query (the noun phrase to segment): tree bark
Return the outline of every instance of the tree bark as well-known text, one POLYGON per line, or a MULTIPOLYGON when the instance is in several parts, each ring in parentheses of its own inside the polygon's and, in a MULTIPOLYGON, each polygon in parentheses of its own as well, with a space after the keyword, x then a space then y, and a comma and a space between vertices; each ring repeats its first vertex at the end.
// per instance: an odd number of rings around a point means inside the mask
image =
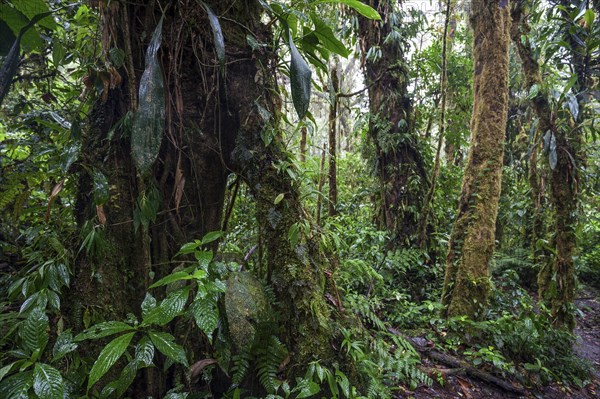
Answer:
POLYGON ((338 195, 337 184, 337 155, 338 151, 337 138, 338 101, 339 86, 338 67, 338 62, 334 59, 334 60, 330 67, 330 85, 331 83, 330 92, 329 127, 328 148, 329 146, 329 170, 328 174, 329 180, 329 192, 328 215, 333 217, 337 212, 337 199, 338 195))
MULTIPOLYGON (((281 100, 277 95, 275 76, 276 54, 267 46, 252 50, 245 38, 251 33, 259 43, 272 43, 271 31, 261 22, 262 8, 258 1, 204 1, 218 16, 224 38, 228 61, 222 69, 216 56, 215 43, 206 12, 195 0, 181 0, 163 9, 153 0, 101 5, 101 28, 107 64, 109 48, 126 49, 128 60, 118 71, 124 81, 107 92, 96 103, 84 135, 76 211, 80 225, 94 223, 98 232, 106 237, 107 252, 80 254, 77 262, 72 294, 65 305, 71 328, 81 330, 85 314, 92 312, 92 323, 102 320, 123 320, 129 312, 138 316, 148 283, 172 272, 179 262, 171 260, 182 245, 221 227, 227 177, 233 170, 248 185, 255 199, 270 282, 276 295, 280 326, 276 331, 291 353, 293 365, 303 365, 316 358, 328 364, 335 356, 331 348, 331 315, 324 298, 323 256, 310 234, 294 246, 287 239, 291 226, 305 218, 299 199, 298 189, 285 171, 278 170, 276 165, 287 158, 280 141, 279 118, 281 100), (165 128, 159 155, 148 176, 137 173, 132 160, 130 136, 123 118, 129 112, 135 112, 137 85, 144 70, 146 49, 160 17, 164 16, 162 42, 159 53, 166 103, 165 128), (91 178, 93 169, 105 172, 110 189, 108 200, 100 209, 107 222, 99 222, 92 194, 94 190, 91 178), (148 228, 134 229, 134 220, 144 197, 153 186, 158 190, 155 219, 150 221, 148 228), (262 138, 266 129, 276 137, 268 146, 262 138), (259 110, 257 103, 271 114, 267 119, 259 110), (284 200, 274 205, 274 198, 284 193, 284 200)), ((159 368, 148 369, 154 384, 137 384, 133 397, 162 397, 171 385, 159 368)), ((193 333, 183 345, 199 357, 205 349, 193 333)))
POLYGON ((466 315, 475 319, 482 317, 488 301, 490 290, 488 265, 494 250, 495 238, 495 228, 500 192, 503 161, 503 149, 508 109, 508 55, 510 18, 508 1, 474 0, 472 6, 471 22, 474 32, 474 63, 473 82, 474 102, 471 123, 471 145, 463 181, 457 218, 450 237, 442 299, 444 317, 466 315))
POLYGON ((413 112, 407 88, 409 75, 404 59, 404 51, 399 39, 387 37, 395 31, 389 16, 393 11, 394 2, 387 0, 371 0, 366 2, 383 16, 381 21, 361 19, 359 25, 359 36, 361 40, 362 50, 361 56, 365 75, 365 82, 368 87, 370 116, 369 125, 369 136, 375 145, 377 172, 381 189, 381 213, 378 219, 380 226, 391 232, 395 243, 399 245, 414 244, 418 238, 419 215, 427 188, 428 180, 420 150, 418 134, 414 131, 413 112))

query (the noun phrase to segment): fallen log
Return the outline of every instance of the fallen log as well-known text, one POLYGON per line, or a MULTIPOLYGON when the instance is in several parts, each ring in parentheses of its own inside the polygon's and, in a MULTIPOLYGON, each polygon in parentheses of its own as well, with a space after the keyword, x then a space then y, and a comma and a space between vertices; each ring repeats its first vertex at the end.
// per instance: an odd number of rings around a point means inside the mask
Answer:
POLYGON ((523 396, 526 396, 526 391, 520 388, 516 387, 510 383, 482 370, 477 369, 468 363, 454 356, 437 351, 419 342, 419 340, 405 335, 398 331, 392 328, 388 328, 388 331, 403 338, 409 342, 418 352, 434 361, 438 362, 450 367, 463 370, 469 376, 494 385, 508 392, 523 396))

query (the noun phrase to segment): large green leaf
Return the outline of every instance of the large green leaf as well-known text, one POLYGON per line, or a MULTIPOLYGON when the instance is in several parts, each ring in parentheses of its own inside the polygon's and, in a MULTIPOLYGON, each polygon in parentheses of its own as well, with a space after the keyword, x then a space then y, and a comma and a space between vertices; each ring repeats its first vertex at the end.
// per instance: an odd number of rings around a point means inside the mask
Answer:
POLYGON ((30 20, 37 16, 41 14, 46 14, 38 23, 39 25, 49 29, 54 30, 57 26, 55 21, 50 15, 50 9, 46 0, 22 0, 20 1, 14 1, 13 5, 30 20))
POLYGON ((110 321, 108 322, 100 323, 93 326, 81 333, 77 335, 73 340, 77 342, 90 339, 97 339, 112 335, 121 332, 130 331, 134 329, 131 325, 118 321, 110 321))
POLYGON ((140 80, 139 97, 139 105, 132 122, 131 145, 132 156, 139 171, 144 175, 148 174, 158 155, 162 141, 165 121, 165 108, 164 85, 160 62, 157 54, 162 38, 162 17, 155 30, 150 44, 146 53, 146 67, 140 80))
POLYGON ((370 19, 381 20, 381 17, 377 11, 371 7, 358 0, 319 0, 312 4, 317 5, 325 3, 335 3, 344 4, 354 9, 362 15, 370 19))
POLYGON ((36 307, 29 313, 22 326, 21 337, 23 340, 23 344, 25 348, 32 352, 39 350, 40 354, 44 350, 48 342, 49 336, 49 320, 43 308, 36 307))
POLYGON ((29 397, 27 393, 33 384, 32 371, 31 370, 27 371, 14 374, 1 382, 0 383, 0 398, 21 399, 28 399, 29 397))
POLYGON ((218 323, 219 315, 217 304, 214 298, 210 297, 202 297, 198 295, 190 307, 190 311, 198 327, 212 342, 212 334, 216 328, 218 323))
POLYGON ((123 354, 129 345, 135 333, 136 332, 130 332, 130 333, 119 336, 106 345, 100 353, 90 372, 88 383, 88 390, 112 367, 123 354))
POLYGON ((147 336, 143 336, 137 344, 135 350, 135 360, 139 363, 144 366, 148 366, 152 364, 154 356, 155 350, 154 346, 147 336))
POLYGON ((291 55, 290 70, 290 74, 292 98, 294 106, 299 118, 302 119, 308 110, 311 92, 311 72, 306 62, 302 57, 296 47, 290 33, 289 38, 289 44, 291 55))
POLYGON ((136 375, 139 368, 139 365, 137 361, 132 361, 125 366, 121 372, 120 376, 117 380, 110 383, 104 387, 101 393, 100 398, 121 398, 132 383, 136 375))
POLYGON ((183 280, 188 280, 192 279, 192 278, 188 272, 183 271, 179 271, 170 274, 152 284, 149 288, 154 288, 165 285, 175 282, 183 280))
POLYGON ((70 330, 67 330, 60 334, 57 339, 53 349, 53 363, 59 360, 69 353, 77 349, 78 345, 74 342, 72 334, 70 330))
POLYGON ((162 332, 149 331, 148 335, 156 348, 162 353, 169 358, 174 361, 182 364, 187 367, 190 367, 186 357, 184 349, 181 346, 174 342, 174 337, 170 334, 162 332))
POLYGON ((157 324, 162 326, 168 323, 182 311, 187 301, 189 294, 189 287, 184 287, 184 288, 171 292, 161 303, 159 306, 149 311, 142 321, 143 325, 157 324))
POLYGON ((317 37, 322 45, 327 49, 344 57, 346 57, 351 53, 341 41, 336 38, 334 33, 330 26, 317 16, 313 14, 311 18, 315 26, 314 32, 317 37))
POLYGON ((40 399, 53 399, 62 398, 64 395, 64 383, 61 375, 59 371, 49 365, 41 363, 36 363, 34 370, 33 390, 40 399))

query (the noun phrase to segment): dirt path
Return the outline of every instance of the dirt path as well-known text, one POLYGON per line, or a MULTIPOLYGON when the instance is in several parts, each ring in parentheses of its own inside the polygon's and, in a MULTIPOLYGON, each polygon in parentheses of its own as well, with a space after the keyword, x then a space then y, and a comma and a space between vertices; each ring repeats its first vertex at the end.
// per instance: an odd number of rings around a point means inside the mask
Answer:
MULTIPOLYGON (((531 399, 593 399, 600 398, 600 292, 586 290, 581 292, 575 303, 579 311, 575 333, 578 337, 574 350, 578 355, 591 361, 594 365, 594 377, 592 382, 582 389, 571 389, 556 384, 544 387, 538 390, 528 390, 524 397, 501 390, 497 387, 469 377, 465 375, 446 375, 444 387, 437 383, 430 387, 421 387, 413 392, 399 390, 397 398, 432 399, 518 399, 522 398, 531 399)), ((433 364, 429 359, 424 359, 424 367, 440 369, 440 365, 433 364)), ((517 381, 512 383, 516 386, 520 386, 517 381)))

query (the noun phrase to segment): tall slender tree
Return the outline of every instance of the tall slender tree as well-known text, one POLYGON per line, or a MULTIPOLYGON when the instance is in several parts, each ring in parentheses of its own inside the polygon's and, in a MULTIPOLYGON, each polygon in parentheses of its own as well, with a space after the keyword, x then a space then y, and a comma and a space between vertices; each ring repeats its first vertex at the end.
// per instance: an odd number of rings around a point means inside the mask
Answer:
POLYGON ((442 300, 444 316, 466 315, 476 319, 482 316, 489 298, 490 288, 488 265, 494 251, 495 237, 495 225, 500 194, 503 159, 503 150, 508 108, 508 80, 510 29, 511 20, 508 0, 473 0, 471 22, 474 33, 474 61, 473 82, 474 102, 471 123, 471 145, 463 180, 457 219, 453 227, 449 243, 442 300))

